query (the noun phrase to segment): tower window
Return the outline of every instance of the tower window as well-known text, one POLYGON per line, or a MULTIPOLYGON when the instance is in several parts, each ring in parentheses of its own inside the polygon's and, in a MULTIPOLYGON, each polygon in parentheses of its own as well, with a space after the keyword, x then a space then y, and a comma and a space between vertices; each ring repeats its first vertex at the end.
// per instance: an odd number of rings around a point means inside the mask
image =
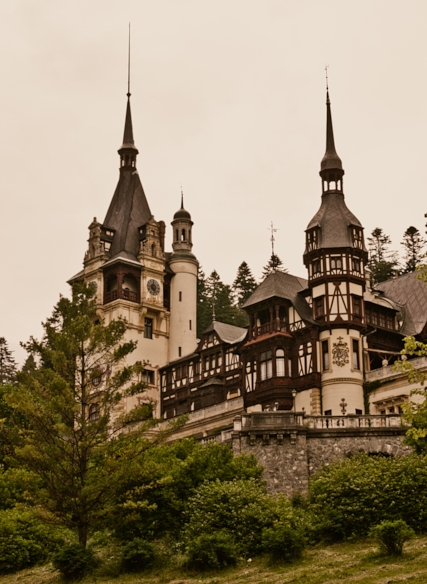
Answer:
POLYGON ((186 234, 185 229, 182 229, 181 236, 181 241, 185 241, 186 239, 186 234))
POLYGON ((192 330, 192 320, 189 320, 189 330, 192 330))
POLYGON ((179 300, 181 303, 182 299, 182 293, 183 292, 179 291, 179 300))
POLYGON ((145 318, 144 323, 144 338, 152 339, 153 319, 149 318, 145 318))
POLYGON ((319 275, 321 271, 321 267, 320 260, 314 260, 312 266, 312 272, 313 276, 319 275))
POLYGON ((180 347, 178 347, 178 356, 181 357, 182 355, 182 348, 180 347))
POLYGON ((352 271, 356 273, 360 274, 361 270, 360 268, 361 268, 360 260, 357 258, 352 258, 352 271))
POLYGON ((324 340, 321 344, 322 352, 322 370, 324 371, 328 371, 329 369, 329 344, 328 340, 324 340))
POLYGON ((177 228, 175 231, 175 241, 178 241, 179 239, 179 232, 177 228))
POLYGON ((340 256, 332 256, 330 259, 330 268, 331 272, 340 273, 342 272, 343 266, 342 257, 340 256))
POLYGON ((322 296, 315 299, 315 316, 316 318, 320 318, 324 316, 324 297, 322 296))
POLYGON ((359 341, 355 339, 352 340, 353 358, 353 368, 359 370, 360 370, 359 348, 359 341))

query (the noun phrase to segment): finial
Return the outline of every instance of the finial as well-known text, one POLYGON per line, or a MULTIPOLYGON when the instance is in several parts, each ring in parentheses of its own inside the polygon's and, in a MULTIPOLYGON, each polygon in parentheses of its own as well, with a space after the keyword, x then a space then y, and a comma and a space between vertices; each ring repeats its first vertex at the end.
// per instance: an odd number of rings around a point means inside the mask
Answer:
POLYGON ((184 209, 183 202, 183 189, 181 184, 181 209, 184 209))
POLYGON ((213 287, 212 304, 212 319, 214 323, 216 319, 215 309, 216 291, 215 280, 213 283, 213 287))
POLYGON ((128 99, 129 99, 131 95, 130 90, 130 22, 129 24, 129 29, 128 48, 128 90, 127 95, 128 99))
POLYGON ((274 233, 278 231, 278 229, 273 227, 273 223, 271 220, 271 226, 269 229, 271 233, 270 242, 271 240, 272 250, 272 255, 274 255, 274 241, 275 243, 274 233))
POLYGON ((330 103, 329 94, 328 75, 328 71, 329 65, 325 65, 326 82, 327 100, 327 105, 331 104, 330 103))

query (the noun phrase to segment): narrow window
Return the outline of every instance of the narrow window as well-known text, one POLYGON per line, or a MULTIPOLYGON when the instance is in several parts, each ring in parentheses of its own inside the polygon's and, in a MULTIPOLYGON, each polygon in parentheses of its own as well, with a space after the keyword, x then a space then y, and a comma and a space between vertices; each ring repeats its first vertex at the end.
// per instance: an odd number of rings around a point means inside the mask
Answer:
POLYGON ((175 241, 178 241, 179 239, 179 233, 178 229, 176 229, 175 234, 175 241))
POLYGON ((89 419, 92 423, 93 422, 99 419, 100 413, 100 408, 99 403, 94 403, 89 406, 89 419))
POLYGON ((324 315, 324 297, 322 296, 315 299, 315 314, 316 318, 322 318, 324 315))
POLYGON ((181 303, 182 299, 182 293, 180 290, 179 295, 179 300, 181 303))
POLYGON ((192 320, 189 320, 189 330, 192 330, 192 320))
POLYGON ((353 354, 353 368, 359 370, 360 368, 359 349, 359 341, 354 339, 352 340, 353 354))
POLYGON ((353 296, 353 314, 356 316, 360 316, 361 314, 361 300, 359 297, 353 296))
POLYGON ((149 318, 145 318, 144 323, 144 338, 151 339, 152 339, 152 333, 153 323, 153 319, 149 318))
POLYGON ((260 367, 261 381, 272 377, 272 350, 261 353, 260 358, 260 367))
POLYGON ((276 376, 279 377, 285 376, 285 353, 283 349, 277 349, 276 352, 276 376))
POLYGON ((181 357, 182 355, 182 351, 181 347, 178 347, 178 356, 181 357))
POLYGON ((186 237, 185 229, 182 229, 181 236, 181 241, 185 241, 186 239, 185 235, 186 237))
POLYGON ((322 351, 322 370, 324 371, 328 371, 329 369, 329 344, 328 340, 324 340, 321 345, 322 351))

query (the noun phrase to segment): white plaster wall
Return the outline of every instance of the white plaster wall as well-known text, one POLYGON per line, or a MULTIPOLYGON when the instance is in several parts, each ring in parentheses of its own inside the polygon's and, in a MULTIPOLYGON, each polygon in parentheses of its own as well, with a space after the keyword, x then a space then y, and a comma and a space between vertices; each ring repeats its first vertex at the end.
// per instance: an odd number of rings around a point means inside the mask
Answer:
POLYGON ((191 354, 196 349, 197 327, 197 264, 183 260, 173 261, 172 259, 170 266, 175 273, 171 283, 170 314, 170 335, 169 360, 172 361, 179 358, 179 347, 181 347, 181 357, 191 354), (179 300, 179 293, 182 292, 182 301, 179 300))

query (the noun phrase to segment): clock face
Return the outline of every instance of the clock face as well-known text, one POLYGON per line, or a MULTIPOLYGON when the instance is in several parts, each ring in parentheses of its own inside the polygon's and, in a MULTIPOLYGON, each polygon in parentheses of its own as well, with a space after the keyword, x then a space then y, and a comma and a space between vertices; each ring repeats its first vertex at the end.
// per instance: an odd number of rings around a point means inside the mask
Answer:
POLYGON ((147 289, 150 294, 154 296, 157 296, 160 292, 160 285, 158 281, 154 279, 149 279, 147 283, 147 289))

